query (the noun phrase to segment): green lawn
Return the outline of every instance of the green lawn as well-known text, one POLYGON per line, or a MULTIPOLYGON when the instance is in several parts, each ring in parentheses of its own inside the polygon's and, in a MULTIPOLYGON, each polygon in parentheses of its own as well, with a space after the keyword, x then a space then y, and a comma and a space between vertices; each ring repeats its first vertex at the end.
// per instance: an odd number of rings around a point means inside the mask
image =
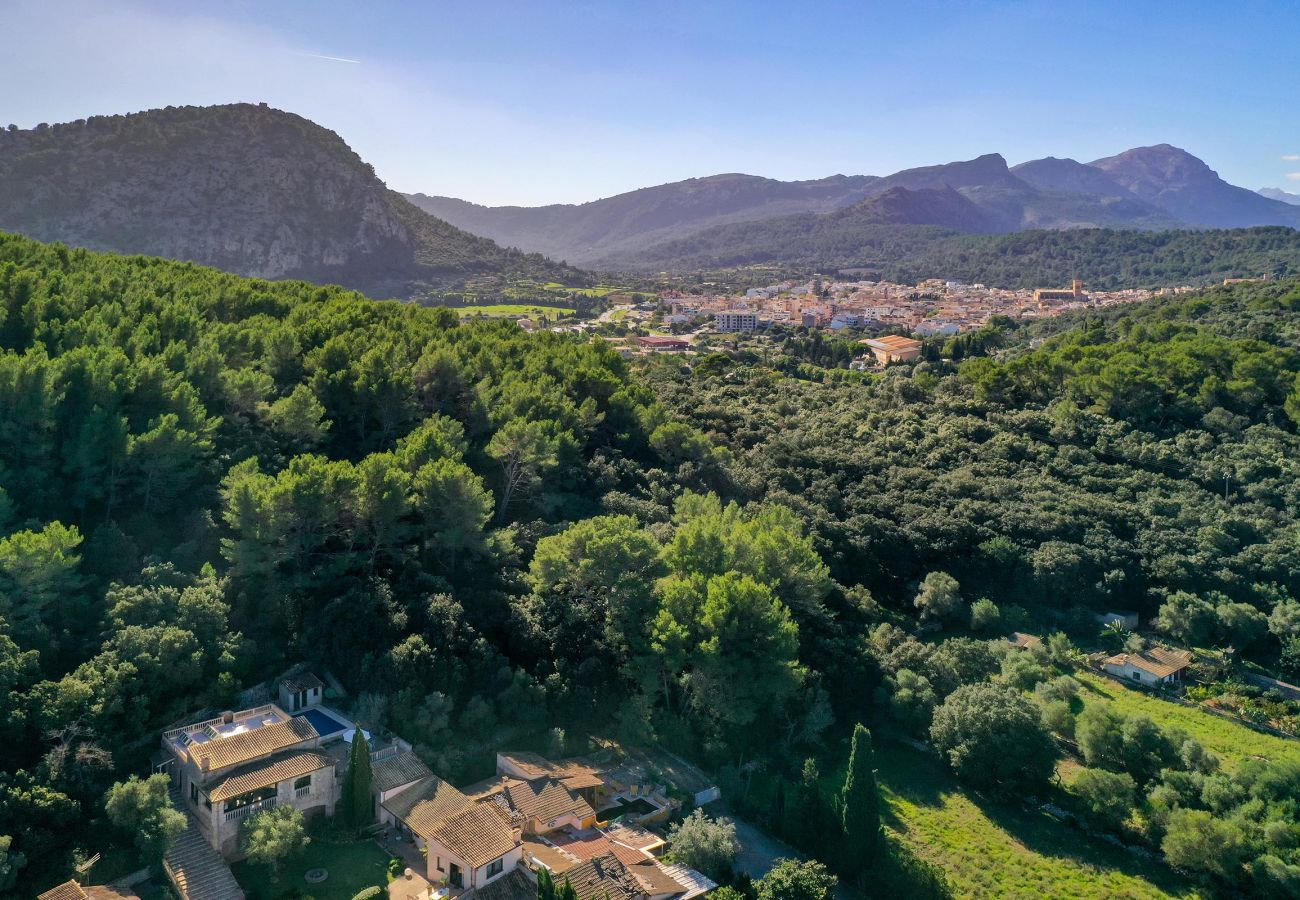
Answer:
POLYGON ((1274 760, 1288 758, 1300 760, 1300 742, 1253 730, 1240 723, 1214 715, 1198 708, 1183 706, 1140 691, 1128 688, 1112 680, 1085 670, 1074 673, 1086 688, 1080 694, 1083 703, 1110 703, 1125 715, 1144 714, 1161 726, 1180 728, 1219 756, 1225 768, 1234 769, 1247 757, 1256 756, 1274 760))
POLYGON ((1110 900, 1114 898, 1191 898, 1201 896, 1161 863, 1144 860, 1121 849, 1093 839, 1043 813, 968 796, 937 759, 915 750, 884 743, 875 748, 879 782, 890 812, 886 820, 920 856, 943 867, 958 897, 1037 898, 1077 898, 1081 900, 1110 900))
POLYGON ((278 881, 271 881, 269 869, 246 862, 235 863, 231 868, 249 900, 273 900, 292 888, 300 889, 316 900, 349 900, 366 887, 387 885, 386 868, 390 857, 376 844, 368 840, 345 844, 330 843, 315 837, 300 854, 282 864, 278 881), (303 876, 306 871, 318 867, 327 869, 330 875, 324 883, 309 886, 303 876))
POLYGON ((478 315, 492 317, 501 317, 546 316, 552 319, 562 316, 574 314, 575 309, 566 307, 543 305, 517 304, 497 304, 476 306, 456 307, 452 308, 461 316, 469 316, 478 315))

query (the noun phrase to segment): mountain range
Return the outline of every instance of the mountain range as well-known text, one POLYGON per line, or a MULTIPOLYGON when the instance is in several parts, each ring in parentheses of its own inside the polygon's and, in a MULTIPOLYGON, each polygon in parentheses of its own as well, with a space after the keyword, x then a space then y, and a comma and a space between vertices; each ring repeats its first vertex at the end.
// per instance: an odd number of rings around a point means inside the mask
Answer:
POLYGON ((1202 161, 1170 145, 1140 148, 1089 163, 1051 157, 1011 166, 998 154, 879 176, 859 175, 790 182, 730 173, 647 188, 589 203, 538 207, 486 207, 451 198, 401 194, 389 189, 339 135, 302 117, 255 103, 209 107, 178 107, 0 132, 0 229, 87 248, 191 260, 245 275, 339 283, 377 296, 420 297, 452 288, 491 298, 522 279, 589 285, 593 276, 568 264, 613 271, 684 271, 755 263, 978 278, 1009 285, 1040 279, 1055 265, 1097 281, 1122 270, 1128 281, 1288 272, 1296 268, 1295 231, 1241 226, 1300 226, 1300 205, 1226 184, 1202 161))
POLYGON ((1267 198, 1279 201, 1293 205, 1300 205, 1300 194, 1291 193, 1277 188, 1260 188, 1257 193, 1267 198))
POLYGON ((784 182, 742 174, 718 175, 647 188, 584 204, 535 207, 484 207, 453 198, 407 195, 413 203, 436 217, 509 246, 540 252, 582 266, 613 269, 673 267, 672 252, 706 245, 735 264, 773 257, 767 244, 786 239, 793 232, 819 234, 828 245, 840 244, 864 224, 930 226, 974 234, 1006 233, 1031 229, 1113 228, 1148 230, 1235 228, 1265 225, 1300 227, 1300 207, 1225 182, 1199 158, 1168 144, 1133 149, 1088 163, 1050 157, 1010 166, 999 153, 969 160, 905 170, 888 176, 835 176, 814 181, 784 182), (750 247, 754 253, 726 252, 729 239, 738 251, 750 247))
POLYGON ((121 116, 102 116, 27 130, 0 130, 0 229, 97 250, 155 255, 199 262, 244 275, 338 283, 380 296, 407 296, 474 278, 519 275, 562 280, 579 274, 536 256, 501 246, 427 214, 387 187, 339 135, 304 118, 263 105, 233 104, 210 107, 174 107, 121 116))

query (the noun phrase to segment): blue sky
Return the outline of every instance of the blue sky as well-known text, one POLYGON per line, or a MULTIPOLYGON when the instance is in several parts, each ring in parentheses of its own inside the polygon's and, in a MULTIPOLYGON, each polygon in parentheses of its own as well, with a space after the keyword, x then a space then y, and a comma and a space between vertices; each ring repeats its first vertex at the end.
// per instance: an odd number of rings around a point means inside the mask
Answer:
POLYGON ((335 129, 392 187, 492 203, 576 202, 693 176, 739 171, 785 179, 875 173, 999 152, 1012 163, 1052 154, 1086 161, 1139 145, 1168 142, 1194 152, 1234 184, 1300 189, 1300 1, 1128 0, 1124 2, 980 2, 641 2, 567 3, 478 0, 396 3, 327 0, 189 4, 143 0, 6 0, 0 7, 0 34, 7 34, 5 76, 0 83, 0 124, 30 125, 171 105, 263 100, 335 129))

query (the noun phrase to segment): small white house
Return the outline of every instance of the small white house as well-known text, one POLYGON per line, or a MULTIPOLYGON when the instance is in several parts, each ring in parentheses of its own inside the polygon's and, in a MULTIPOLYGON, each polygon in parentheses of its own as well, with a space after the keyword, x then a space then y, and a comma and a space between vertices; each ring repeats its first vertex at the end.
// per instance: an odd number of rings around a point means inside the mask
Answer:
POLYGON ((1157 685, 1181 684, 1182 674, 1192 661, 1192 655, 1185 651, 1176 651, 1154 648, 1138 654, 1124 653, 1109 657, 1102 662, 1102 670, 1112 675, 1136 682, 1157 685))

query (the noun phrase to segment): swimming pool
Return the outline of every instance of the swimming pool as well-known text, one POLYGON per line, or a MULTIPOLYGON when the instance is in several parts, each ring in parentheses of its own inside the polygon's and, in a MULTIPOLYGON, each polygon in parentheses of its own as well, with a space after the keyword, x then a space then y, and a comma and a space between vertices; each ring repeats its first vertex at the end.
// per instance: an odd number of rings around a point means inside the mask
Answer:
POLYGON ((318 709, 308 709, 294 714, 295 717, 304 718, 308 721, 322 738, 341 733, 349 727, 323 711, 318 709))

